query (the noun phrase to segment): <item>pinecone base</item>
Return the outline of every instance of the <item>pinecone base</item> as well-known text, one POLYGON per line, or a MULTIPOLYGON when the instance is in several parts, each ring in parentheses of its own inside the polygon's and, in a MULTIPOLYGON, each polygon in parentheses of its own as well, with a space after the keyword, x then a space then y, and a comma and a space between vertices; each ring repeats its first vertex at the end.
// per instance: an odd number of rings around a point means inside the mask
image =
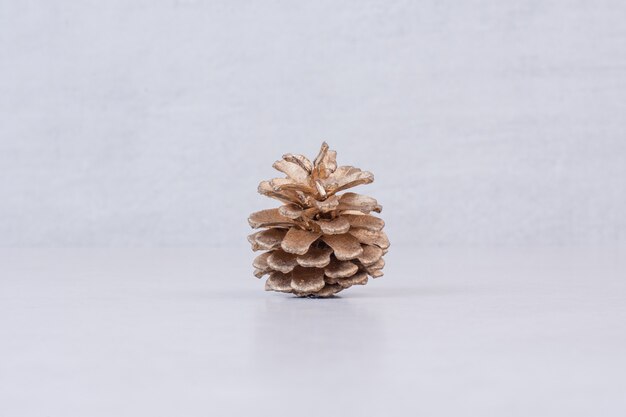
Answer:
MULTIPOLYGON (((332 248, 320 238, 313 243, 307 251, 302 255, 286 252, 282 246, 282 241, 275 243, 281 247, 268 251, 256 257, 253 263, 255 274, 258 278, 269 275, 265 285, 265 290, 291 293, 300 297, 312 296, 317 297, 328 297, 354 285, 365 285, 368 281, 368 277, 377 278, 383 276, 382 268, 386 265, 383 256, 387 251, 376 245, 357 244, 358 249, 354 251, 352 256, 342 256, 342 260, 338 259, 332 248)), ((259 248, 257 237, 261 242, 268 233, 259 232, 249 236, 253 247, 259 248)), ((352 241, 355 237, 349 233, 345 235, 335 235, 345 241, 352 241)))

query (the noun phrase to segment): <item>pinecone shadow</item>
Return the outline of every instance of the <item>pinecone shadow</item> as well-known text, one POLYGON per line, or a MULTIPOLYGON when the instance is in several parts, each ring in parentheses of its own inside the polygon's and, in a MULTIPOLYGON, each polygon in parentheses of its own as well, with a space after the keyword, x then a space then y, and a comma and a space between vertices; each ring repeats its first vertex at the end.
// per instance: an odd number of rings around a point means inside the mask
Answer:
POLYGON ((343 367, 354 366, 355 361, 360 361, 363 355, 369 358, 368 367, 373 370, 379 366, 377 353, 383 349, 383 335, 385 330, 381 318, 377 316, 377 308, 359 303, 349 302, 347 295, 320 299, 300 298, 285 294, 277 297, 269 297, 263 302, 258 304, 254 318, 254 363, 256 367, 269 371, 276 377, 293 378, 292 369, 306 369, 308 374, 313 375, 320 380, 326 380, 328 369, 332 368, 339 373, 343 367))

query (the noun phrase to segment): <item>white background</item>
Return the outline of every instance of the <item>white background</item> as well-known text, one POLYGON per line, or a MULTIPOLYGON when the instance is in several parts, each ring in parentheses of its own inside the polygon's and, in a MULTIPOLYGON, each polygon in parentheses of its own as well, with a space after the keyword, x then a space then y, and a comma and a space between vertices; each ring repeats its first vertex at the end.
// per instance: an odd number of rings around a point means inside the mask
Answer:
POLYGON ((274 176, 271 163, 287 151, 314 156, 323 138, 339 153, 339 162, 374 171, 377 182, 360 191, 379 198, 393 244, 456 245, 612 245, 626 242, 626 4, 621 1, 321 1, 311 2, 171 1, 0 1, 0 246, 220 246, 244 244, 247 214, 276 204, 255 194, 258 181, 274 176))
POLYGON ((626 415, 626 99, 626 2, 525 0, 423 1, 96 1, 0 0, 0 417, 270 416, 621 417, 626 415), (339 162, 373 171, 377 182, 357 190, 379 198, 391 243, 384 277, 327 299, 306 299, 263 291, 263 281, 252 276, 247 219, 250 212, 278 205, 256 193, 257 182, 276 175, 270 165, 286 151, 314 156, 323 139, 339 152, 339 162))

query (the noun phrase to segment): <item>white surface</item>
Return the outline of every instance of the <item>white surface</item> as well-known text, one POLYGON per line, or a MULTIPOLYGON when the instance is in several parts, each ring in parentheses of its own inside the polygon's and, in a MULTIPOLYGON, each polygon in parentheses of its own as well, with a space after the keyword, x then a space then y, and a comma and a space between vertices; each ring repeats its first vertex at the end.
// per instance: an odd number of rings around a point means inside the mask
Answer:
POLYGON ((258 181, 272 176, 271 163, 286 151, 313 155, 323 138, 339 151, 340 161, 374 171, 378 181, 366 190, 382 202, 393 243, 448 244, 608 244, 626 242, 626 55, 626 2, 619 0, 577 1, 503 1, 473 0, 460 2, 367 0, 295 2, 197 1, 192 0, 22 1, 0 0, 0 246, 133 246, 224 245, 243 241, 248 213, 271 204, 254 195, 258 181))
POLYGON ((396 248, 390 252, 386 277, 343 293, 341 298, 318 301, 262 291, 262 282, 252 278, 248 262, 253 256, 244 250, 4 250, 0 252, 0 415, 13 417, 184 416, 232 415, 245 416, 444 416, 623 417, 626 413, 626 280, 625 250, 436 250, 396 248))

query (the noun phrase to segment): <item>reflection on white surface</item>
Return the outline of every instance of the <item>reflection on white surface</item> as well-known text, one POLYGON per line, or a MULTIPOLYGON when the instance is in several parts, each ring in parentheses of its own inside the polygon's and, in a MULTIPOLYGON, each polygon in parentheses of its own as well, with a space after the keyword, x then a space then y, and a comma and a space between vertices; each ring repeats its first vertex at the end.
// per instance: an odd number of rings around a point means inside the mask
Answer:
POLYGON ((331 299, 299 299, 289 295, 263 292, 263 281, 252 278, 247 249, 162 250, 0 250, 0 416, 128 416, 285 415, 318 416, 443 415, 624 416, 626 403, 623 393, 626 371, 626 308, 626 252, 618 250, 549 249, 543 250, 432 250, 396 247, 390 252, 386 276, 331 299))
POLYGON ((257 311, 255 319, 254 359, 259 368, 272 372, 285 373, 287 378, 294 368, 310 375, 319 374, 321 378, 329 376, 329 367, 335 368, 335 372, 345 368, 358 367, 363 358, 368 358, 366 366, 372 370, 380 367, 379 359, 385 348, 383 344, 383 329, 374 309, 352 303, 347 299, 337 297, 325 300, 273 297, 266 300, 257 311), (283 366, 275 369, 281 362, 283 366))

